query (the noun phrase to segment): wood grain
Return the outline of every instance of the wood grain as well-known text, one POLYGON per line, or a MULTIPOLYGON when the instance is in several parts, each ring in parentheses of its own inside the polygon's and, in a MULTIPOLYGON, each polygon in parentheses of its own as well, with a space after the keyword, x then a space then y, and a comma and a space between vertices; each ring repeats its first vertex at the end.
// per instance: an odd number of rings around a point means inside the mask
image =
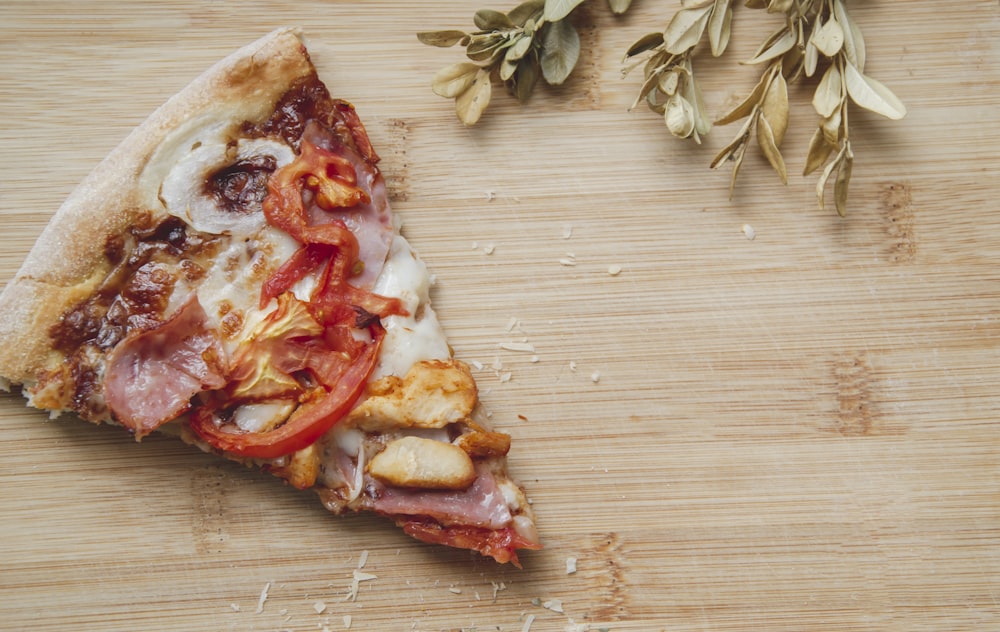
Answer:
MULTIPOLYGON (((586 50, 572 79, 521 104, 498 92, 480 125, 467 130, 429 89, 430 77, 459 54, 418 44, 418 30, 471 27, 472 4, 453 0, 423 2, 72 2, 45 0, 0 3, 0 143, 6 168, 0 182, 0 278, 10 279, 52 211, 89 169, 156 106, 221 56, 282 24, 304 25, 322 75, 336 94, 354 102, 369 128, 406 233, 437 276, 433 299, 459 357, 483 364, 477 375, 495 424, 515 437, 510 465, 533 499, 547 549, 524 557, 525 570, 501 567, 461 552, 417 544, 374 517, 330 518, 311 495, 156 436, 137 445, 120 431, 67 418, 49 421, 14 395, 0 396, 0 630, 345 630, 523 630, 607 629, 619 632, 657 630, 991 631, 1000 628, 1000 394, 1000 217, 996 184, 1000 141, 1000 7, 994 2, 851 2, 868 41, 869 70, 903 99, 910 113, 897 123, 859 112, 851 118, 856 162, 848 218, 815 208, 814 178, 793 176, 784 188, 759 156, 749 156, 733 200, 728 199, 728 175, 706 166, 736 129, 716 128, 701 147, 669 140, 661 120, 644 110, 628 111, 639 79, 620 75, 621 52, 643 33, 662 28, 677 2, 640 2, 622 19, 592 0, 578 22, 586 50), (351 577, 366 550, 369 579, 350 600, 351 577), (498 348, 511 340, 532 342, 538 358, 498 348)), ((765 14, 738 9, 732 49, 723 59, 703 61, 707 107, 716 114, 754 85, 754 69, 742 65, 772 24, 765 14)), ((789 165, 801 165, 813 126, 808 85, 791 89, 793 118, 783 146, 789 165)))

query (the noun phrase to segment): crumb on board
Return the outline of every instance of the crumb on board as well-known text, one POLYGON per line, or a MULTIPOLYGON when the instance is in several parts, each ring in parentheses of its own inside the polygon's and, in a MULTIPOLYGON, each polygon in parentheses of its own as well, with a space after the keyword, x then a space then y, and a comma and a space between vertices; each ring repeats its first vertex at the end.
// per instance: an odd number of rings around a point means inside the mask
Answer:
POLYGON ((615 264, 608 266, 607 273, 611 276, 618 276, 622 271, 622 266, 615 264))
POLYGON ((267 582, 263 588, 259 596, 258 602, 255 613, 260 615, 263 611, 265 602, 267 601, 269 591, 271 587, 271 582, 267 582))
POLYGON ((572 556, 566 558, 566 574, 569 575, 577 573, 577 558, 572 556))
POLYGON ((755 240, 755 229, 751 225, 747 224, 743 224, 742 231, 747 240, 755 240))

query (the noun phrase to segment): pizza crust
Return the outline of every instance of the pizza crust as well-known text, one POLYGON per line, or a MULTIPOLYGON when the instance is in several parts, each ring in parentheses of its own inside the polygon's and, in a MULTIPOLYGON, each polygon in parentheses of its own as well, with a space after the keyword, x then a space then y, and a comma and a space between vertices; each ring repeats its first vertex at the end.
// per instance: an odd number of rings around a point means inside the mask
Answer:
POLYGON ((234 121, 258 120, 269 115, 277 101, 293 82, 315 72, 297 28, 282 28, 224 58, 166 102, 129 135, 81 183, 56 212, 21 267, 0 296, 0 376, 11 383, 31 385, 36 376, 60 364, 63 356, 53 349, 48 333, 66 310, 91 294, 112 268, 103 251, 109 237, 121 234, 143 214, 150 212, 166 214, 162 207, 151 208, 148 201, 156 199, 156 191, 141 191, 142 174, 152 158, 177 129, 186 127, 187 121, 213 119, 229 124, 234 121))

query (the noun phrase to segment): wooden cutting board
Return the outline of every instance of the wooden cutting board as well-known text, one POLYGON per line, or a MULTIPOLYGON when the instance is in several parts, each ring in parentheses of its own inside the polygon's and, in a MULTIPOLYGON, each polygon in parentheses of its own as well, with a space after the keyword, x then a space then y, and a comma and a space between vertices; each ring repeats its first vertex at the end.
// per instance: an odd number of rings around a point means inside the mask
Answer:
MULTIPOLYGON (((759 155, 748 156, 735 195, 728 198, 728 173, 707 168, 738 126, 715 128, 701 147, 670 138, 661 120, 644 108, 628 111, 641 77, 621 78, 619 61, 631 41, 663 27, 679 2, 643 0, 623 19, 591 0, 578 22, 585 47, 577 71, 564 87, 541 89, 523 106, 498 90, 480 126, 465 129, 428 85, 435 71, 462 58, 459 52, 421 46, 416 31, 470 26, 476 3, 439 0, 428 2, 74 2, 40 0, 0 4, 0 146, 4 168, 0 183, 0 279, 9 280, 55 207, 87 172, 156 106, 223 55, 282 24, 304 25, 323 77, 338 95, 355 102, 371 133, 407 234, 437 277, 433 299, 458 356, 476 364, 484 402, 498 428, 514 435, 511 469, 530 491, 546 550, 525 556, 523 571, 412 541, 378 519, 329 517, 311 495, 159 437, 136 444, 119 429, 45 418, 13 395, 0 396, 0 630, 614 630, 919 631, 1000 629, 1000 218, 997 181, 1000 140, 1000 9, 996 2, 850 2, 868 42, 869 70, 907 104, 909 115, 897 123, 855 110, 851 125, 856 161, 848 217, 816 208, 814 176, 798 176, 815 122, 809 84, 791 88, 792 120, 783 148, 792 176, 784 187, 759 155), (505 352, 500 343, 530 342, 535 353, 505 352), (360 563, 371 577, 349 592, 360 563)), ((752 88, 759 69, 739 64, 775 26, 772 16, 738 7, 732 45, 723 59, 700 61, 707 107, 717 115, 752 88)))

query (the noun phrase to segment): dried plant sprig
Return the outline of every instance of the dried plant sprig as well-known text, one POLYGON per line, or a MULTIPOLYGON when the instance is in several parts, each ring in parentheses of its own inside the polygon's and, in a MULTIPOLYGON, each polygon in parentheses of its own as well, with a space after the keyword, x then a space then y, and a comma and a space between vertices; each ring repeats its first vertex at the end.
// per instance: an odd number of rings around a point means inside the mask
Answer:
MULTIPOLYGON (((457 117, 467 126, 477 123, 490 102, 493 82, 499 81, 520 101, 526 100, 533 91, 539 79, 550 85, 561 85, 571 74, 579 58, 581 47, 580 36, 568 18, 584 0, 527 0, 507 13, 486 9, 478 10, 473 17, 477 30, 470 33, 458 30, 447 30, 417 33, 418 40, 426 44, 440 47, 463 46, 469 61, 452 64, 435 74, 431 89, 440 96, 455 99, 457 117)), ((624 13, 631 4, 631 0, 607 0, 614 13, 624 13)))
MULTIPOLYGON (((730 195, 752 137, 782 182, 787 184, 787 167, 780 150, 789 119, 788 84, 803 77, 814 77, 822 63, 827 67, 814 92, 813 107, 822 119, 811 140, 803 175, 808 175, 826 164, 817 182, 818 205, 823 209, 827 184, 833 177, 835 205, 840 216, 845 214, 854 156, 848 129, 848 102, 895 120, 906 115, 905 105, 884 85, 864 73, 866 49, 861 30, 847 11, 846 0, 746 0, 745 6, 783 15, 784 24, 769 36, 745 65, 767 65, 753 91, 730 111, 713 122, 718 126, 746 119, 735 138, 719 152, 710 165, 713 169, 731 163, 730 195)), ((644 97, 653 110, 665 114, 672 135, 693 138, 697 143, 710 126, 694 114, 695 126, 691 128, 686 107, 663 100, 678 83, 670 76, 677 72, 693 85, 692 58, 704 31, 708 31, 711 51, 716 57, 723 52, 731 31, 731 3, 721 0, 684 1, 662 34, 653 32, 637 41, 628 51, 625 58, 652 51, 646 66, 646 76, 636 103, 644 97)), ((695 86, 696 103, 700 106, 700 95, 695 86)))

